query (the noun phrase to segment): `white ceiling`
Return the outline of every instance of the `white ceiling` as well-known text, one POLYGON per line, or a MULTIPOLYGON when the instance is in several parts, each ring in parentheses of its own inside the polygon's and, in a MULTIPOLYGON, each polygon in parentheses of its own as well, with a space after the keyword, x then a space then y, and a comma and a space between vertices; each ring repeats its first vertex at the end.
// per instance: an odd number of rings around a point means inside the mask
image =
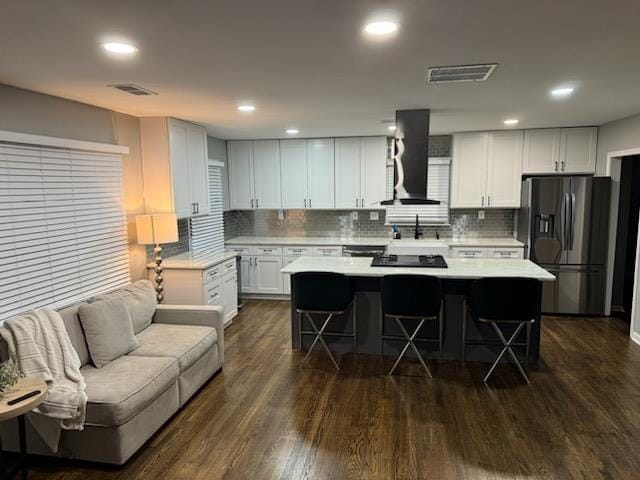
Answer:
POLYGON ((501 128, 504 118, 520 118, 519 127, 597 125, 640 112, 640 27, 640 2, 629 0, 444 0, 382 1, 362 0, 249 0, 205 1, 99 0, 3 1, 0 19, 0 82, 67 98, 139 116, 169 115, 204 124, 211 134, 227 139, 284 137, 286 127, 299 127, 301 137, 383 134, 388 132, 380 120, 393 119, 396 108, 432 108, 432 133, 501 128), (485 83, 426 85, 424 79, 428 65, 449 65, 500 62, 493 76, 485 83), (398 17, 401 28, 392 40, 374 42, 362 36, 362 26, 381 6, 398 17), (103 40, 128 39, 141 49, 134 58, 126 60, 109 57, 98 46, 103 40), (137 97, 105 87, 114 83, 134 83, 160 93, 153 97, 137 97), (560 102, 547 95, 552 87, 569 83, 577 85, 574 96, 560 102), (252 114, 242 114, 235 109, 241 101, 253 101, 258 109, 252 114))

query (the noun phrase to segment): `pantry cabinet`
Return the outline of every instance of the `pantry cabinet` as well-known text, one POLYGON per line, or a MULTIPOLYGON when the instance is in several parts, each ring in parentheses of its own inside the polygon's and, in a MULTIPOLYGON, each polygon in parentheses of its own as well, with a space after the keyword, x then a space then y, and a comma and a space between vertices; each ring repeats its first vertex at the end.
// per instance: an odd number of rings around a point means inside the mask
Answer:
POLYGON ((350 209, 357 208, 380 208, 378 203, 386 198, 386 173, 387 142, 385 137, 358 137, 354 138, 336 138, 335 169, 336 208, 350 209))
POLYGON ((230 196, 230 203, 231 209, 278 209, 282 207, 280 178, 280 143, 276 140, 264 140, 260 141, 228 141, 228 153, 230 196))
POLYGON ((474 132, 454 134, 453 141, 453 149, 451 195, 451 208, 520 208, 522 151, 523 131, 516 131, 474 132))
POLYGON ((524 138, 523 174, 539 175, 586 174, 593 174, 595 170, 597 139, 597 127, 579 127, 575 128, 559 128, 526 130, 524 138))
POLYGON ((145 202, 145 210, 149 212, 175 212, 178 218, 186 218, 199 215, 206 215, 210 213, 208 176, 207 171, 207 143, 206 130, 201 126, 168 117, 148 117, 140 119, 141 139, 141 151, 143 170, 143 183, 145 202))

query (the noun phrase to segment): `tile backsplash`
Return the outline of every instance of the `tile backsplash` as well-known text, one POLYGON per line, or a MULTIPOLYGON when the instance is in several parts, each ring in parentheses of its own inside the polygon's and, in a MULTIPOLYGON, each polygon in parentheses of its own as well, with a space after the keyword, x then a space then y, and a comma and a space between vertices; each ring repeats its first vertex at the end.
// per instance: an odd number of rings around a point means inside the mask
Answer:
MULTIPOLYGON (((178 219, 178 234, 179 238, 178 242, 167 244, 162 244, 162 257, 166 258, 181 254, 189 251, 189 219, 178 219)), ((147 257, 148 261, 152 261, 154 256, 153 254, 154 246, 152 245, 147 245, 146 248, 147 257)))

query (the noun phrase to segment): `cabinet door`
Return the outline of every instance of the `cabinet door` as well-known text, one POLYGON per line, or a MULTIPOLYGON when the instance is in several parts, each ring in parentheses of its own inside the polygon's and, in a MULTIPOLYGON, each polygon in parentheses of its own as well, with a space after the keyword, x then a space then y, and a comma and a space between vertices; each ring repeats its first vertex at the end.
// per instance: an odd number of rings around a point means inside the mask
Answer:
POLYGON ((280 140, 280 147, 281 173, 282 199, 282 208, 287 209, 297 209, 306 208, 307 204, 307 145, 306 140, 299 140, 280 140))
POLYGON ((453 141, 452 176, 451 187, 451 208, 481 208, 486 206, 487 149, 488 133, 484 132, 464 133, 454 134, 453 141))
POLYGON ((223 296, 224 318, 224 324, 226 325, 230 323, 233 318, 237 315, 237 276, 235 272, 227 274, 223 278, 223 296))
POLYGON ((253 257, 249 256, 242 256, 240 264, 241 283, 240 287, 242 292, 245 293, 253 291, 253 257))
POLYGON ((319 209, 335 209, 334 179, 334 139, 313 139, 307 141, 308 198, 308 208, 319 209))
POLYGON ((169 132, 170 155, 174 210, 178 218, 186 218, 191 216, 194 212, 192 205, 190 190, 190 180, 188 150, 188 137, 186 125, 170 122, 168 126, 169 132))
POLYGON ((250 209, 254 207, 253 156, 253 143, 250 141, 230 141, 228 144, 228 163, 230 206, 231 210, 240 209, 250 209))
POLYGON ((361 198, 360 207, 372 209, 381 208, 379 203, 386 199, 387 185, 387 141, 386 137, 366 137, 362 139, 361 148, 361 198))
POLYGON ((203 215, 208 215, 210 211, 208 175, 208 164, 206 132, 203 128, 189 126, 187 129, 187 149, 189 165, 189 174, 191 197, 191 203, 196 203, 196 214, 203 215))
POLYGON ((560 151, 560 171, 570 173, 590 174, 595 173, 597 138, 597 127, 586 127, 582 128, 565 128, 561 129, 560 151))
POLYGON ((523 142, 523 131, 516 131, 490 132, 488 138, 487 190, 486 206, 500 208, 519 208, 521 201, 521 177, 523 142))
POLYGON ((253 141, 253 171, 255 198, 255 207, 263 209, 278 209, 282 208, 280 175, 280 152, 278 140, 253 141))
POLYGON ((360 169, 361 157, 361 142, 360 138, 336 138, 335 143, 335 207, 341 209, 351 209, 360 207, 361 175, 360 169))
POLYGON ((282 275, 280 271, 282 268, 282 257, 268 257, 254 257, 254 290, 256 293, 275 294, 280 294, 283 292, 282 281, 282 275))
POLYGON ((559 171, 560 149, 560 129, 535 129, 525 131, 524 136, 523 169, 523 174, 544 174, 555 173, 559 171))

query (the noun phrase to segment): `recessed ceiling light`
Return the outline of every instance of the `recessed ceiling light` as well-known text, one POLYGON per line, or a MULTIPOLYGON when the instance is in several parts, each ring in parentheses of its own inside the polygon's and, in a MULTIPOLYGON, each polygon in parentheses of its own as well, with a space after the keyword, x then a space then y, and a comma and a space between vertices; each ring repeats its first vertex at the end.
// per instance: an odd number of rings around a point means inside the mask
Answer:
POLYGON ((517 119, 507 119, 502 122, 506 125, 515 125, 519 123, 519 120, 517 119))
POLYGON ((388 35, 394 33, 398 30, 398 24, 394 22, 390 21, 375 21, 365 24, 364 30, 367 34, 379 36, 382 35, 388 35))
POLYGON ((396 130, 396 126, 394 125, 390 125, 387 127, 389 131, 394 131, 396 130))
POLYGON ((254 105, 246 104, 242 104, 237 107, 238 110, 242 112, 251 112, 255 111, 255 107, 254 105))
POLYGON ((122 54, 132 54, 138 51, 138 48, 131 44, 120 42, 107 42, 102 44, 102 47, 107 51, 111 53, 122 54))
POLYGON ((287 128, 286 133, 290 135, 294 135, 299 133, 299 130, 297 129, 288 129, 287 128))
POLYGON ((574 89, 573 87, 561 87, 563 88, 558 88, 551 90, 551 95, 555 97, 565 97, 570 95, 573 93, 574 89))

